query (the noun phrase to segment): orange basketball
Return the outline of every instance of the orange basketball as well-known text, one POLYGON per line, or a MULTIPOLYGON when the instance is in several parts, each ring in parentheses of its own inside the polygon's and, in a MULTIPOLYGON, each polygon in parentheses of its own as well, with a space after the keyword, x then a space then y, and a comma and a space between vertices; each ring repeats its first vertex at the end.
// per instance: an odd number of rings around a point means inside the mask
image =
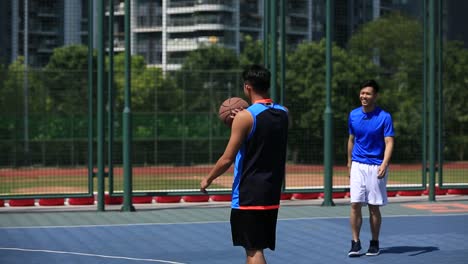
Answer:
POLYGON ((244 109, 248 107, 249 105, 246 101, 241 98, 237 97, 233 97, 226 99, 221 105, 218 114, 220 120, 226 125, 229 127, 231 127, 233 119, 233 118, 230 117, 231 113, 232 110, 239 109, 244 109))

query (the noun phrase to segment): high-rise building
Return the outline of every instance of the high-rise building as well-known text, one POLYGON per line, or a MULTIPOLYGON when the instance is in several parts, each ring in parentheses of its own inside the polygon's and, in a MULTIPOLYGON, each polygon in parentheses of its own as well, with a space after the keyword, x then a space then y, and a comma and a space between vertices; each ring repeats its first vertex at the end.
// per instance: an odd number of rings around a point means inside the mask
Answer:
POLYGON ((335 22, 334 31, 334 41, 340 46, 345 47, 349 39, 361 25, 374 20, 391 12, 398 11, 414 17, 421 18, 423 9, 422 5, 422 1, 412 0, 335 0, 334 24, 335 22))
POLYGON ((465 48, 468 48, 468 29, 466 25, 468 24, 468 19, 466 13, 468 10, 468 1, 445 0, 447 1, 443 1, 444 7, 444 11, 443 16, 447 18, 444 21, 443 28, 443 32, 444 38, 450 40, 454 40, 462 42, 465 48))
MULTIPOLYGON (((217 44, 240 51, 244 35, 250 35, 255 39, 261 39, 263 35, 263 5, 265 0, 131 0, 131 54, 141 54, 150 66, 156 66, 168 69, 177 69, 188 52, 199 48, 204 45, 217 44)), ((81 43, 87 44, 88 0, 12 0, 8 1, 0 1, 0 28, 2 33, 0 38, 1 56, 3 62, 9 63, 19 56, 25 56, 29 65, 39 67, 46 64, 54 48, 66 45, 81 43)), ((320 36, 324 26, 314 24, 319 22, 312 19, 319 11, 318 1, 298 0, 287 2, 287 43, 294 45, 304 40, 312 40, 316 36, 320 36)), ((114 51, 119 52, 124 50, 124 0, 114 0, 114 51)), ((96 27, 96 7, 97 1, 93 1, 94 17, 94 30, 96 27)), ((105 17, 109 16, 109 6, 105 17)), ((94 39, 98 38, 95 30, 94 39)))
MULTIPOLYGON (((239 53, 243 45, 244 36, 249 35, 256 39, 263 39, 264 4, 266 0, 131 0, 131 53, 142 55, 149 66, 161 67, 165 70, 179 69, 187 53, 203 46, 215 44, 230 48, 239 53)), ((81 43, 87 45, 88 33, 88 0, 10 0, 0 2, 0 63, 9 63, 18 57, 27 55, 28 64, 32 66, 42 66, 46 64, 54 48, 66 45, 81 43), (25 28, 25 20, 29 24, 25 28)), ((422 17, 422 1, 396 0, 335 0, 334 21, 334 41, 339 45, 344 47, 351 36, 360 25, 378 18, 388 12, 398 10, 417 17, 422 17)), ((313 41, 322 39, 325 35, 325 0, 295 0, 286 2, 286 41, 288 46, 293 46, 303 41, 313 41)), ((466 42, 468 35, 464 26, 467 18, 461 12, 460 3, 450 0, 444 6, 445 17, 444 34, 445 39, 457 39, 466 42)), ((112 0, 114 8, 114 52, 124 51, 124 0, 112 0)), ((96 21, 97 23, 96 1, 92 1, 94 13, 94 40, 97 40, 96 21)), ((109 18, 109 6, 107 6, 106 17, 109 18)), ((271 1, 278 5, 280 1, 271 1)), ((105 26, 109 27, 106 19, 105 26)))
MULTIPOLYGON (((239 53, 242 45, 244 35, 250 35, 255 39, 263 39, 263 22, 264 0, 159 0, 155 1, 143 0, 132 1, 132 53, 141 55, 145 57, 149 65, 161 67, 169 70, 179 68, 187 53, 203 46, 215 44, 230 48, 239 53)), ((310 19, 313 1, 301 0, 287 2, 287 42, 294 45, 304 40, 312 40, 313 24, 310 19)), ((124 4, 123 0, 115 2, 117 10, 121 10, 124 4)), ((116 16, 120 15, 120 11, 115 11, 116 16)), ((116 43, 122 43, 120 37, 116 43)), ((117 25, 113 28, 123 28, 117 25)))
POLYGON ((81 43, 82 37, 81 24, 83 20, 82 11, 82 0, 68 0, 64 1, 46 0, 13 0, 9 1, 1 1, 1 10, 0 26, 2 38, 0 43, 2 52, 0 55, 2 61, 10 62, 15 60, 19 56, 24 56, 27 63, 32 66, 42 66, 46 64, 54 48, 66 45, 81 43))
POLYGON ((10 62, 11 58, 11 52, 12 54, 11 47, 11 20, 8 15, 9 13, 11 2, 7 1, 0 1, 0 64, 6 64, 10 62))

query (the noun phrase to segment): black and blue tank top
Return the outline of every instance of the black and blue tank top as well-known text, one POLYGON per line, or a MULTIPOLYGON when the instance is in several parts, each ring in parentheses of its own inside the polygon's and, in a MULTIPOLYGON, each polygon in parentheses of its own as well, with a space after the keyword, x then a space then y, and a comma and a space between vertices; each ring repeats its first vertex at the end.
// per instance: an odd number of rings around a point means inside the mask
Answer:
POLYGON ((281 190, 285 175, 285 168, 288 128, 288 113, 285 107, 274 103, 269 99, 266 99, 257 101, 245 110, 250 112, 253 118, 253 126, 248 136, 242 145, 236 157, 234 172, 234 179, 232 189, 232 208, 237 209, 260 210, 278 209, 280 202, 281 190))

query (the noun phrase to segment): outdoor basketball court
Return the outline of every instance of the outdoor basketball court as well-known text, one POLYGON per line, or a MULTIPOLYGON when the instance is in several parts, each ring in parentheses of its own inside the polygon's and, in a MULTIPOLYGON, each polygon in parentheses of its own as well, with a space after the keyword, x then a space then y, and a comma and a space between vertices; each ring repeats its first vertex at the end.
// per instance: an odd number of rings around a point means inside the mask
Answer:
MULTIPOLYGON (((39 208, 35 211, 30 209, 4 208, 0 210, 0 264, 17 263, 189 263, 244 263, 244 253, 241 247, 232 247, 229 223, 229 203, 205 203, 162 205, 140 205, 134 213, 118 212, 119 207, 111 208, 105 213, 94 212, 94 207, 81 207, 39 208)), ((376 257, 362 256, 358 258, 347 258, 347 252, 350 246, 350 234, 347 199, 336 199, 336 207, 320 207, 321 200, 283 201, 277 233, 277 248, 274 252, 266 250, 267 263, 440 263, 463 264, 468 258, 468 196, 446 196, 433 203, 427 201, 427 197, 391 198, 391 203, 382 210, 384 216, 381 234, 381 254, 376 257)), ((363 251, 367 250, 370 233, 366 213, 361 234, 363 251)))

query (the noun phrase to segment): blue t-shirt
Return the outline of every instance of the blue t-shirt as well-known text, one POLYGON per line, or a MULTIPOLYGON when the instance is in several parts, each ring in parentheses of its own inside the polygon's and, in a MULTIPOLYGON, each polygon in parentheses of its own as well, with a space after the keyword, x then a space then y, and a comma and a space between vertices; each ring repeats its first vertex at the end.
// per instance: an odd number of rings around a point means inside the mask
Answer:
POLYGON ((367 113, 363 112, 362 107, 358 107, 350 112, 348 121, 349 133, 350 135, 354 135, 354 147, 352 151, 352 161, 373 165, 379 165, 383 162, 385 147, 385 137, 394 137, 394 131, 392 119, 390 114, 379 107, 377 107, 371 112, 367 113))

